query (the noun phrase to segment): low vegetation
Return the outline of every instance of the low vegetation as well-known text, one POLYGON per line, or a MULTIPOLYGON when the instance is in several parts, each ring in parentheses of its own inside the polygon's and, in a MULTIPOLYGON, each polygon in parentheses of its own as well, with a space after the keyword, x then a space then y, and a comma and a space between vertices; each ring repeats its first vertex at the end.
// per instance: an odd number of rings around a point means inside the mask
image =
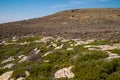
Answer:
MULTIPOLYGON (((64 78, 56 79, 54 76, 54 75, 56 71, 65 67, 74 66, 74 68, 72 68, 72 71, 75 75, 75 77, 70 79, 71 80, 119 80, 120 78, 119 73, 120 75, 120 58, 112 59, 111 61, 107 61, 106 58, 110 56, 109 55, 107 52, 98 50, 88 50, 90 49, 83 47, 86 45, 108 45, 113 44, 115 43, 107 40, 103 41, 97 41, 87 44, 80 44, 76 46, 75 47, 76 42, 72 40, 67 41, 65 42, 61 42, 61 40, 56 41, 51 40, 46 43, 42 42, 36 43, 35 40, 39 40, 42 38, 40 37, 29 37, 31 38, 27 38, 21 39, 15 42, 17 44, 13 44, 3 45, 5 44, 0 45, 0 68, 0 75, 10 70, 12 70, 14 71, 11 77, 12 78, 16 79, 20 77, 25 77, 25 71, 28 71, 30 74, 30 76, 26 77, 26 80, 68 80, 68 78, 64 78), (40 55, 38 56, 36 56, 30 57, 34 59, 23 61, 24 62, 19 62, 20 58, 19 60, 18 56, 23 55, 27 56, 31 56, 33 50, 35 50, 35 48, 36 48, 41 51, 36 55, 40 55), (8 63, 12 63, 11 62, 16 64, 11 68, 2 69, 1 66, 3 66, 8 63), (14 61, 10 61, 6 63, 2 64, 2 62, 12 56, 13 56, 15 60, 14 61), (60 47, 63 43, 63 46, 59 49, 55 49, 55 47, 50 45, 54 44, 53 43, 60 47), (29 42, 31 43, 23 45, 19 45, 21 41, 22 42, 26 42, 24 41, 29 42), (51 50, 51 53, 43 57, 47 52, 50 52, 51 50), (68 50, 66 49, 69 48, 74 48, 70 50, 68 50), (72 46, 69 44, 73 44, 72 46)), ((120 55, 120 51, 119 49, 115 49, 113 50, 109 50, 112 52, 120 55)))

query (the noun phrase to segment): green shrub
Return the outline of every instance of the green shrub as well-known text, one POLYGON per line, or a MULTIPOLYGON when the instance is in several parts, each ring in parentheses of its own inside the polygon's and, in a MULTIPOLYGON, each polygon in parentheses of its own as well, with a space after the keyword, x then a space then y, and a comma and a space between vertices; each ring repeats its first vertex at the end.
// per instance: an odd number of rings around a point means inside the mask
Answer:
POLYGON ((25 71, 27 71, 23 68, 19 68, 21 69, 16 69, 13 73, 11 77, 12 78, 16 79, 20 77, 25 77, 25 71))
POLYGON ((53 65, 51 64, 46 63, 42 63, 40 64, 32 65, 30 69, 29 68, 29 72, 32 74, 28 77, 28 80, 32 78, 34 80, 38 80, 36 79, 40 80, 43 79, 41 80, 48 79, 49 79, 53 77, 53 65))
POLYGON ((79 57, 78 56, 78 61, 83 61, 94 60, 103 59, 109 56, 107 55, 109 54, 99 51, 91 51, 87 53, 85 53, 79 57))
POLYGON ((111 44, 111 41, 109 40, 98 40, 100 41, 95 41, 91 43, 88 44, 90 45, 102 45, 111 44))
POLYGON ((17 41, 18 42, 26 42, 24 41, 28 42, 32 42, 36 40, 40 40, 42 38, 39 36, 35 36, 37 37, 29 37, 23 38, 17 41))

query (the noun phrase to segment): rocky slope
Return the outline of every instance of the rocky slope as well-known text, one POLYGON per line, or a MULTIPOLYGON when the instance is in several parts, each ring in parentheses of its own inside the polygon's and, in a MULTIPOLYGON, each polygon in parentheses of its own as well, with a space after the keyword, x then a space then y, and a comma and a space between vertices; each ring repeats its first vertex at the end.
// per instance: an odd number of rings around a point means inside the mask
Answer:
POLYGON ((32 36, 24 36, 22 37, 12 37, 14 38, 10 40, 2 41, 0 44, 0 80, 67 80, 115 80, 119 80, 120 78, 120 41, 104 40, 97 40, 93 39, 89 40, 73 39, 66 39, 62 37, 56 37, 58 38, 52 37, 32 36))
POLYGON ((10 23, 0 24, 0 80, 120 80, 120 9, 78 9, 74 10, 70 10, 61 12, 51 15, 45 17, 27 20, 15 22, 10 23))
POLYGON ((15 36, 24 36, 29 34, 49 36, 59 36, 71 38, 81 38, 88 39, 97 38, 102 39, 100 38, 113 39, 120 39, 120 9, 118 8, 109 9, 79 9, 71 10, 60 12, 55 14, 40 18, 33 19, 21 21, 13 22, 12 23, 0 24, 0 39, 8 38, 15 36))

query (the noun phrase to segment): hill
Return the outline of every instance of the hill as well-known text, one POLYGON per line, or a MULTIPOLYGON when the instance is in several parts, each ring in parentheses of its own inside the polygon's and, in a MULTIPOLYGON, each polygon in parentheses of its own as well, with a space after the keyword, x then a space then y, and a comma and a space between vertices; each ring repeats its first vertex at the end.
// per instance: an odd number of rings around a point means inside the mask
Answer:
POLYGON ((0 80, 120 80, 120 24, 120 9, 78 9, 76 10, 70 10, 61 12, 51 15, 45 17, 15 22, 2 24, 0 26, 0 39, 0 80), (5 39, 5 38, 9 38, 10 39, 5 39))
POLYGON ((23 36, 32 34, 33 35, 53 36, 60 36, 70 38, 74 38, 89 39, 93 38, 102 39, 102 38, 109 39, 120 39, 120 9, 118 8, 113 8, 109 9, 109 8, 107 9, 78 9, 65 11, 59 12, 55 14, 47 16, 41 18, 37 18, 33 19, 20 21, 8 23, 2 24, 0 24, 0 39, 9 38, 16 36, 23 36))

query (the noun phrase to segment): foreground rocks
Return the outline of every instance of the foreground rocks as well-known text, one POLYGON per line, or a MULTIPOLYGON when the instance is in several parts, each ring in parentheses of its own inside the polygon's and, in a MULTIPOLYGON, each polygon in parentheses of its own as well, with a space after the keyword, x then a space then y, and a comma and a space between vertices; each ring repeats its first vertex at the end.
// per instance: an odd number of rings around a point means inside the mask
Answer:
MULTIPOLYGON (((14 73, 16 74, 15 77, 16 78, 15 80, 26 80, 27 78, 30 79, 34 79, 34 76, 40 78, 37 80, 44 80, 42 79, 48 80, 54 78, 57 80, 62 79, 75 79, 80 77, 78 74, 78 76, 76 75, 80 72, 74 71, 75 70, 83 71, 81 70, 85 67, 89 67, 85 65, 87 65, 91 66, 92 62, 96 62, 95 63, 99 62, 99 61, 108 63, 113 61, 115 59, 119 59, 120 57, 119 53, 115 52, 109 51, 111 50, 118 49, 118 52, 119 52, 120 47, 120 43, 119 42, 115 43, 103 41, 101 41, 93 39, 86 40, 78 39, 66 39, 62 37, 54 38, 56 37, 43 37, 37 40, 33 40, 35 39, 37 39, 33 37, 29 42, 29 37, 25 42, 22 39, 22 42, 19 41, 19 39, 10 41, 4 41, 4 43, 0 45, 3 46, 0 50, 1 51, 3 50, 3 54, 5 54, 7 55, 0 55, 4 58, 2 60, 0 56, 0 69, 2 73, 0 77, 0 80, 10 80, 14 80, 14 79, 14 78, 11 77, 14 72, 18 70, 18 73, 14 73), (8 49, 7 51, 3 49, 4 47, 7 47, 8 49), (30 44, 25 44, 21 45, 21 43, 25 43, 29 43, 30 44), (4 76, 7 75, 6 79, 4 79, 4 76), (11 52, 12 50, 12 53, 8 54, 6 53, 9 53, 9 51, 11 52), (84 64, 81 66, 85 66, 83 67, 79 66, 79 65, 84 64), (9 70, 13 71, 10 74, 9 70), (91 64, 89 64, 85 62, 89 62, 91 64), (97 42, 98 44, 93 44, 97 42), (70 65, 74 65, 75 66, 70 66, 70 65), (81 69, 76 69, 76 68, 80 68, 81 69), (30 74, 31 72, 31 76, 29 76, 30 74), (55 70, 56 72, 53 71, 55 70), (46 78, 49 77, 48 79, 46 78), (80 62, 79 60, 80 58, 80 62), (52 73, 52 77, 51 75, 52 73)), ((86 72, 84 75, 87 74, 86 72)))
POLYGON ((9 79, 12 75, 13 71, 10 71, 6 72, 0 76, 0 80, 9 80, 9 79))
POLYGON ((68 78, 69 79, 75 77, 74 73, 70 70, 75 66, 69 66, 71 67, 64 68, 57 71, 54 76, 55 76, 56 80, 58 78, 68 78))
MULTIPOLYGON (((9 71, 4 73, 0 76, 0 80, 15 80, 14 78, 11 78, 14 71, 9 71)), ((30 74, 28 71, 25 71, 25 77, 20 77, 16 79, 17 80, 26 80, 27 77, 31 75, 30 74)))

